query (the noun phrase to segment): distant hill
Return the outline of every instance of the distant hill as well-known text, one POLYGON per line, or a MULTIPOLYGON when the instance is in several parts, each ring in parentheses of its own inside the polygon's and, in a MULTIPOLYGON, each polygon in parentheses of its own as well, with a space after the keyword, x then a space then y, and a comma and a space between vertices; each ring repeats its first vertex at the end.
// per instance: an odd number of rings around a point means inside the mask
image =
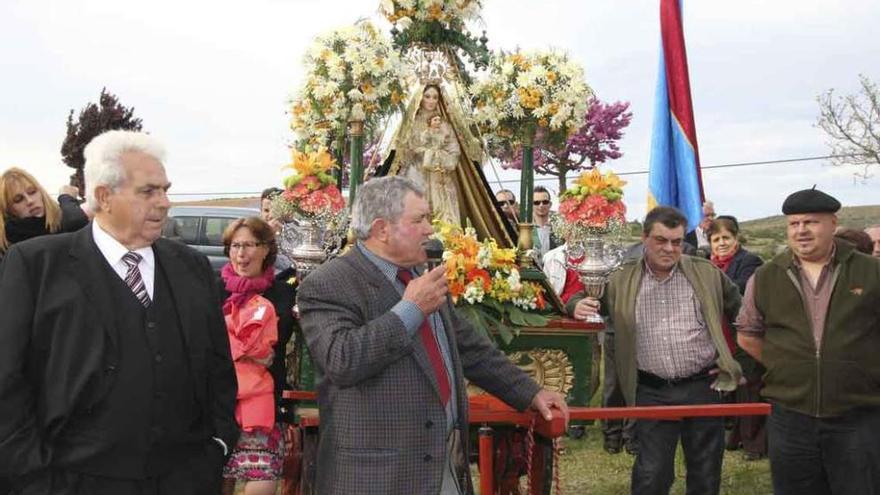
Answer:
POLYGON ((201 200, 197 200, 173 202, 173 206, 208 206, 231 207, 240 207, 259 208, 260 204, 260 200, 259 197, 246 197, 244 198, 228 198, 201 200))
MULTIPOLYGON (((766 260, 770 258, 786 245, 786 221, 783 215, 769 217, 741 222, 741 232, 744 246, 751 251, 756 253, 766 260)), ((838 225, 858 229, 863 229, 868 226, 880 223, 880 205, 844 207, 838 212, 838 225)))
MULTIPOLYGON (((838 213, 839 225, 853 228, 862 229, 870 225, 880 223, 880 205, 870 205, 866 206, 861 206, 843 207, 838 213)), ((741 228, 750 231, 775 230, 784 229, 786 224, 784 215, 778 215, 769 217, 741 222, 741 228)))

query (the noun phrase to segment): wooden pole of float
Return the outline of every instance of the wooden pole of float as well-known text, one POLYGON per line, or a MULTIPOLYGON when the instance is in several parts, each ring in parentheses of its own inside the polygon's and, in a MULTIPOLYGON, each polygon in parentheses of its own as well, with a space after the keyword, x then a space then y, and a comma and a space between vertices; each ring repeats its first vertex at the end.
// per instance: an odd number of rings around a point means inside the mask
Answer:
POLYGON ((350 148, 350 162, 351 166, 350 173, 349 196, 349 206, 353 205, 355 200, 357 187, 363 182, 363 150, 364 122, 359 120, 353 120, 349 122, 349 131, 351 139, 350 148))
POLYGON ((340 192, 343 190, 344 162, 345 132, 341 131, 337 137, 336 143, 335 156, 337 165, 336 176, 336 185, 340 192))
POLYGON ((491 427, 484 425, 479 428, 479 461, 480 483, 480 493, 491 495, 495 493, 494 478, 494 454, 493 431, 491 427))
POLYGON ((522 162, 520 196, 520 206, 518 230, 518 261, 521 266, 533 266, 533 261, 526 253, 533 248, 532 237, 533 222, 532 218, 534 170, 534 142, 535 128, 533 124, 527 124, 523 131, 522 138, 522 162))

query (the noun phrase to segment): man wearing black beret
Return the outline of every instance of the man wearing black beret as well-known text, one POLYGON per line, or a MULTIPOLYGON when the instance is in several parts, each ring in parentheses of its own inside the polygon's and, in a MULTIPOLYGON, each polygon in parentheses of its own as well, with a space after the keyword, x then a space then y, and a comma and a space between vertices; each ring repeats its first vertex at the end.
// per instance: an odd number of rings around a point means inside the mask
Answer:
POLYGON ((787 219, 788 249, 758 270, 748 283, 736 325, 739 345, 767 368, 762 393, 772 404, 772 413, 768 422, 769 454, 775 494, 876 494, 880 485, 880 359, 880 261, 857 251, 848 243, 833 240, 840 204, 835 198, 814 188, 791 193, 781 207, 787 219))

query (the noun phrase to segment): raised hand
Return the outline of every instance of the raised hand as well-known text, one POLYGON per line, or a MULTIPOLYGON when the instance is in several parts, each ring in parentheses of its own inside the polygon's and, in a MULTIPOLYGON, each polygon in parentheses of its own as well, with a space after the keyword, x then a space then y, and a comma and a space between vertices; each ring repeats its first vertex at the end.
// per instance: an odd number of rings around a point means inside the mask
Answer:
POLYGON ((428 272, 412 280, 407 286, 402 298, 415 303, 426 316, 436 311, 445 301, 448 290, 445 274, 446 269, 445 264, 441 264, 428 272))

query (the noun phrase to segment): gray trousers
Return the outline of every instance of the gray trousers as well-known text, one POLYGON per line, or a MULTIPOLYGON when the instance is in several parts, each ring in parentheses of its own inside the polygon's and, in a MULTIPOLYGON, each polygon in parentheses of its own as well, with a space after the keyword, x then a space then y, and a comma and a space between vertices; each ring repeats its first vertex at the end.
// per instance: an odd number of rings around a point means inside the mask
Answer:
MULTIPOLYGON (((625 400, 620 387, 615 365, 615 350, 613 329, 606 321, 606 330, 603 337, 603 350, 604 370, 602 407, 626 407, 625 400), (609 334, 608 329, 612 330, 609 334)), ((633 440, 635 419, 609 419, 602 421, 602 431, 606 441, 619 442, 627 442, 633 440)))
MULTIPOLYGON (((674 469, 677 444, 681 442, 686 465, 686 495, 717 495, 720 490, 721 471, 724 451, 724 436, 723 417, 711 418, 688 418, 676 421, 663 421, 640 419, 635 426, 639 449, 633 469, 631 489, 633 495, 668 495, 675 476, 674 469)), ((636 402, 638 406, 711 404, 722 402, 720 393, 709 388, 713 379, 709 376, 678 384, 655 387, 638 384, 636 402)))

